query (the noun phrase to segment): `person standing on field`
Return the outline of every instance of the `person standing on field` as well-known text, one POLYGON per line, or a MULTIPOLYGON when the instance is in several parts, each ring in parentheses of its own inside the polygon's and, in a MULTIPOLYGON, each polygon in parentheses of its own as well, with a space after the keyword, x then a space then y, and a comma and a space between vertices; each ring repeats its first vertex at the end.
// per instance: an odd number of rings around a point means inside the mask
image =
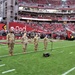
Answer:
POLYGON ((34 38, 34 49, 36 52, 38 48, 38 44, 39 38, 37 33, 34 38))
POLYGON ((14 49, 15 37, 14 32, 11 28, 9 32, 7 35, 7 42, 9 50, 9 55, 12 56, 13 54, 13 49, 14 49))
POLYGON ((24 36, 23 34, 22 38, 23 50, 24 54, 26 51, 28 42, 28 38, 26 33, 24 33, 24 36))
POLYGON ((48 42, 47 34, 44 38, 44 50, 48 49, 47 48, 48 42))

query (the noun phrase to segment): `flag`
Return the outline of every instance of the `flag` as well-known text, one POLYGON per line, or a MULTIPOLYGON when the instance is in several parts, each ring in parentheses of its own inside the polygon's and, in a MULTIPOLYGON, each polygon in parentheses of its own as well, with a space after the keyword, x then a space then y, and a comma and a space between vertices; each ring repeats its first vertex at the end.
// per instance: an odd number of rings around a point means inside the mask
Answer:
POLYGON ((69 28, 66 28, 66 32, 69 39, 71 38, 72 32, 69 28))

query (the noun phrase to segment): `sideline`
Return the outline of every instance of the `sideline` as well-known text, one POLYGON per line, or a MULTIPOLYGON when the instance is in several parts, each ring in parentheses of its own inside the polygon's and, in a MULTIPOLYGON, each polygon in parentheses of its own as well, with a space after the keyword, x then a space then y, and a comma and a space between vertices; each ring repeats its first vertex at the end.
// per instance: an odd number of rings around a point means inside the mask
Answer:
POLYGON ((0 64, 0 67, 6 66, 4 65, 6 64, 2 64, 1 66, 0 64))
POLYGON ((8 70, 1 73, 3 74, 8 73, 16 70, 14 69, 10 69, 12 70, 8 70))
POLYGON ((72 71, 75 70, 75 67, 72 68, 66 72, 61 75, 66 75, 72 71))
MULTIPOLYGON (((71 46, 66 46, 60 47, 52 48, 52 50, 51 49, 51 48, 46 51, 49 51, 50 50, 53 51, 56 49, 64 48, 68 47, 75 46, 75 45, 69 45, 71 46)), ((46 50, 44 50, 41 48, 38 50, 39 51, 34 51, 26 52, 25 54, 34 53, 44 51, 46 50), (39 50, 41 49, 43 50, 39 50)), ((15 53, 13 56, 24 54, 22 51, 22 53, 15 53)), ((9 57, 9 55, 2 55, 4 56, 0 56, 0 58, 3 57, 9 57)))

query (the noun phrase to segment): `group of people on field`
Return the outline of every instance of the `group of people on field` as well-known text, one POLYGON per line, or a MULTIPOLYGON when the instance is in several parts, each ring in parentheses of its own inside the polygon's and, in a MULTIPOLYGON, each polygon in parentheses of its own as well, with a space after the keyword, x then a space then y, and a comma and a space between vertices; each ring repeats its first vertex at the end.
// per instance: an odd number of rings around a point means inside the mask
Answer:
MULTIPOLYGON (((11 29, 7 35, 7 42, 9 50, 10 57, 11 56, 13 55, 13 51, 15 42, 15 37, 13 29, 12 31, 11 29)), ((23 41, 21 42, 23 45, 23 52, 26 53, 27 45, 29 41, 28 37, 27 36, 26 32, 25 32, 22 37, 21 40, 23 41)), ((36 52, 38 48, 38 44, 39 40, 38 34, 36 34, 33 39, 34 41, 34 49, 36 52)), ((44 49, 46 50, 47 49, 48 39, 46 35, 44 38, 44 49)))

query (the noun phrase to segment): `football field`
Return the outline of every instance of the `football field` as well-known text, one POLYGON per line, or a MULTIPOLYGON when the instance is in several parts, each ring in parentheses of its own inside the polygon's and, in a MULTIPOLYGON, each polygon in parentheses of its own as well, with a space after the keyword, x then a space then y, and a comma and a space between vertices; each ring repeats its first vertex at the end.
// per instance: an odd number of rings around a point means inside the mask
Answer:
POLYGON ((23 45, 18 42, 21 42, 16 40, 17 44, 16 42, 14 49, 14 54, 13 56, 9 56, 8 50, 8 46, 5 44, 1 42, 5 42, 6 41, 1 41, 0 46, 0 75, 75 75, 75 41, 70 41, 58 40, 54 40, 52 44, 49 39, 47 50, 44 50, 44 47, 43 40, 39 41, 38 51, 36 53, 34 50, 34 45, 35 44, 31 43, 28 44, 26 54, 23 54, 22 46, 23 45), (43 57, 43 53, 46 53, 47 52, 51 55, 48 57, 43 57))

